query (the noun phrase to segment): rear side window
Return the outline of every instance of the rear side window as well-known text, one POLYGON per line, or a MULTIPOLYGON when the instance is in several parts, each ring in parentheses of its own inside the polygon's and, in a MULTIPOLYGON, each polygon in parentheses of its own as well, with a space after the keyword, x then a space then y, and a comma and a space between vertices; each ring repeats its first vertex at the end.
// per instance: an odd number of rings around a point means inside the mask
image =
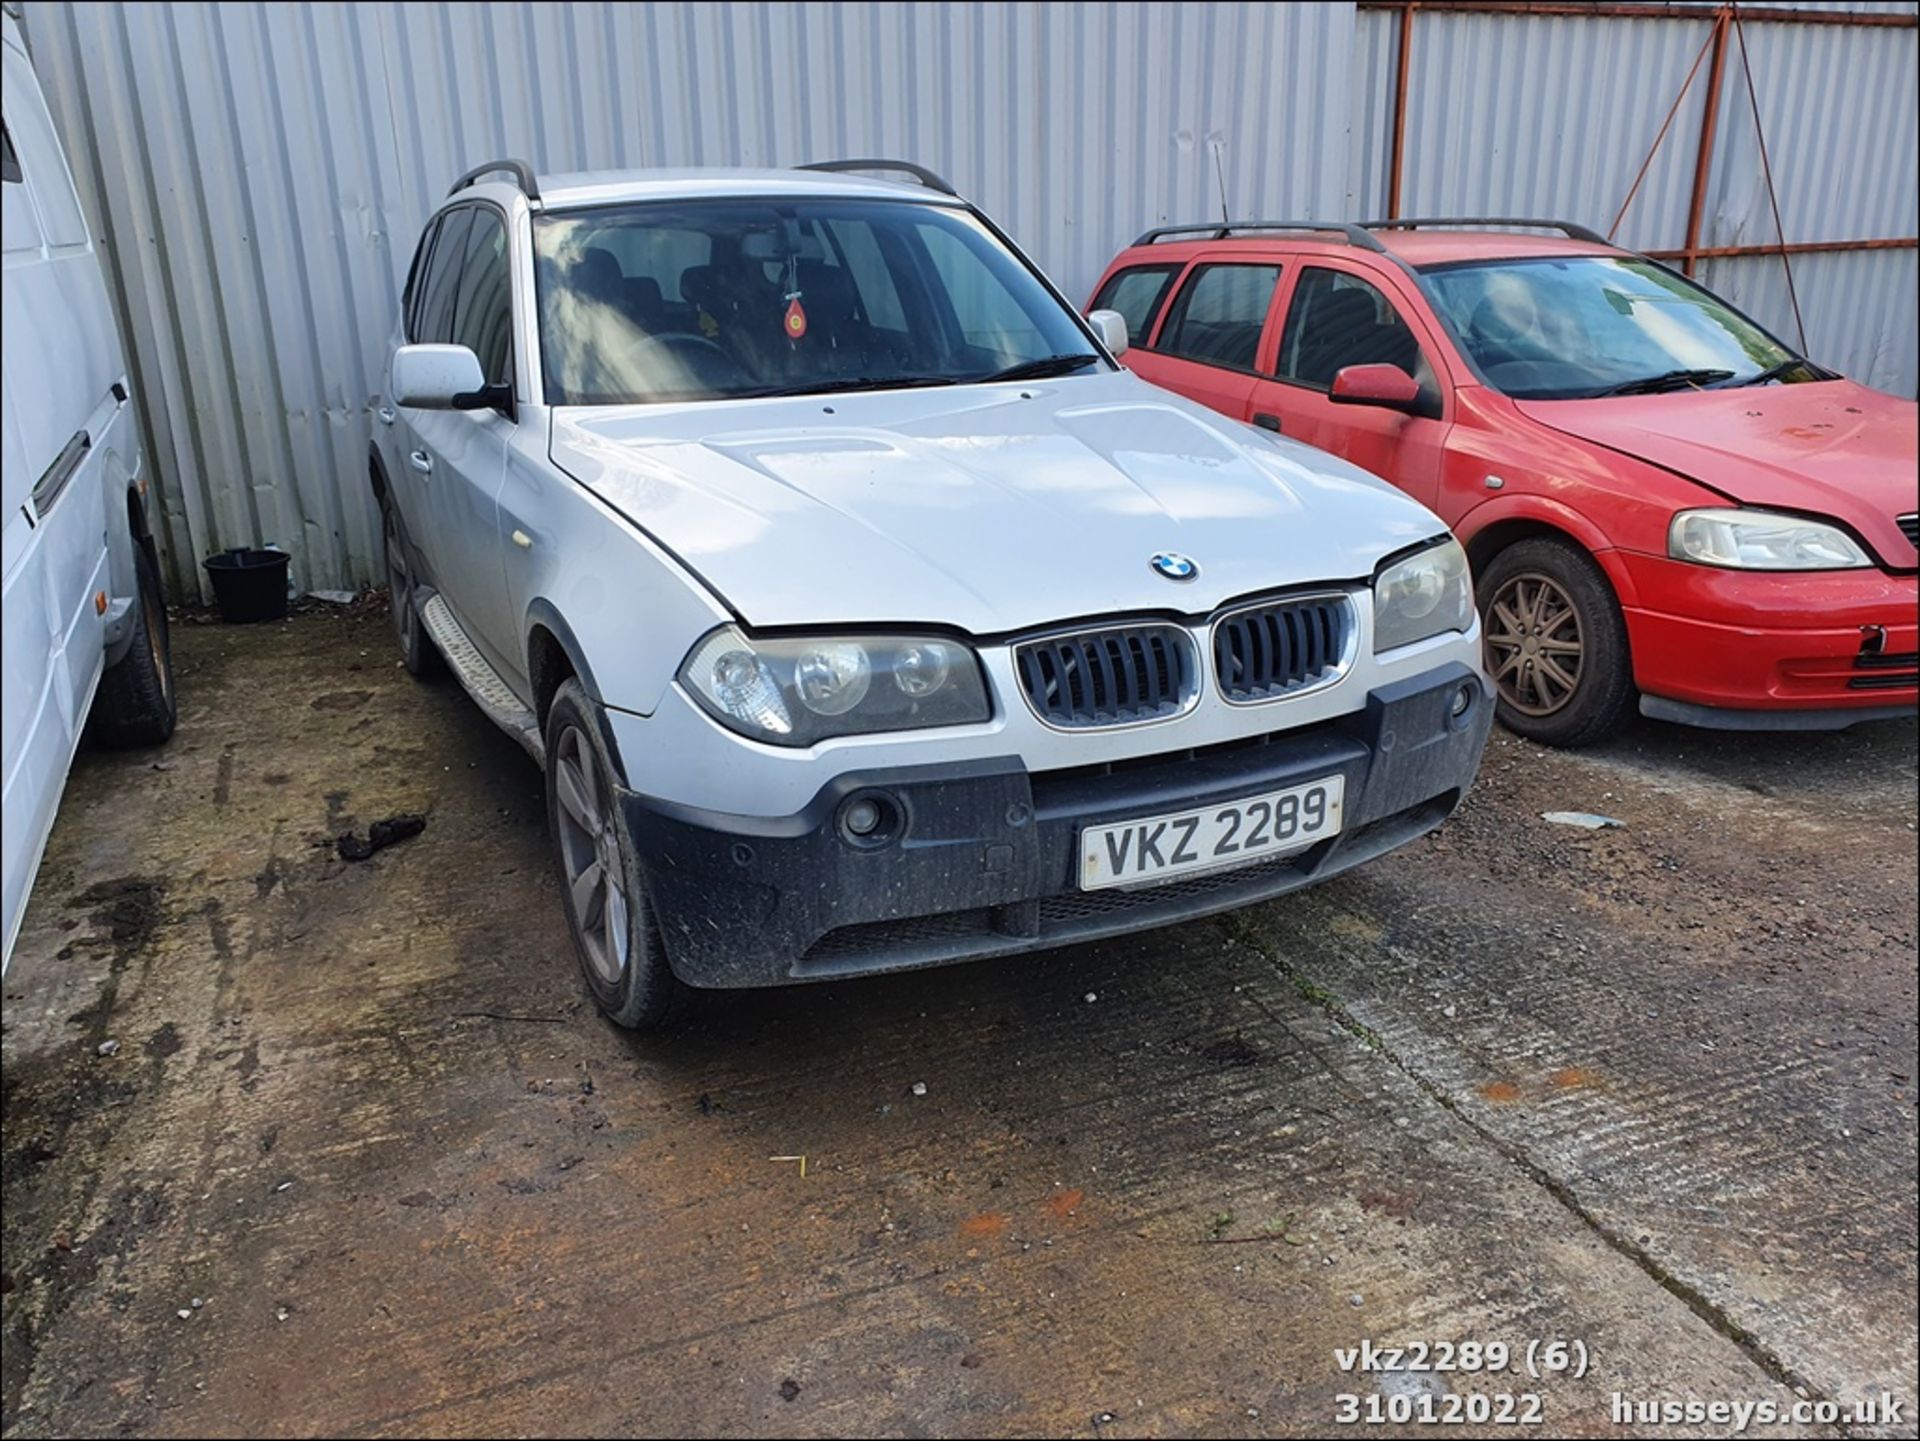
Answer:
POLYGON ((1153 322, 1179 268, 1177 264, 1131 267, 1114 275, 1101 288, 1089 309, 1113 309, 1125 317, 1130 343, 1143 345, 1151 334, 1153 322))
POLYGON ((455 307, 463 271, 463 263, 473 212, 470 206, 446 213, 442 219, 429 260, 417 324, 416 340, 421 343, 449 343, 452 337, 455 307))
POLYGON ((1338 370, 1350 365, 1392 363, 1424 383, 1430 376, 1414 333, 1386 296, 1370 282, 1347 272, 1315 267, 1303 270, 1295 287, 1283 333, 1276 371, 1280 378, 1316 388, 1329 389, 1338 370))
POLYGON ((511 291, 506 231, 501 218, 491 210, 479 209, 474 212, 460 287, 452 340, 473 350, 489 385, 510 384, 511 291))
POLYGON ((1215 264, 1197 267, 1177 295, 1156 347, 1160 352, 1208 364, 1238 369, 1253 368, 1273 291, 1281 271, 1277 265, 1215 264))

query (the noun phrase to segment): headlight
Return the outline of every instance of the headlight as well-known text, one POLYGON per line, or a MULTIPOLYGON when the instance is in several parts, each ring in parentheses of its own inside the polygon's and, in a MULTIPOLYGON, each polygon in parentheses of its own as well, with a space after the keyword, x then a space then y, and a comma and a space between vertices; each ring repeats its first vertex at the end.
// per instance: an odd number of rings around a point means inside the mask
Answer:
POLYGON ((1764 570, 1821 570, 1866 567, 1874 563, 1857 542, 1835 525, 1792 515, 1745 509, 1719 508, 1683 511, 1675 515, 1669 529, 1669 555, 1675 559, 1719 567, 1764 570))
POLYGON ((1374 651, 1379 653, 1450 631, 1467 631, 1472 625, 1474 610, 1471 582, 1466 558, 1460 544, 1450 539, 1409 556, 1384 569, 1374 581, 1374 651))
POLYGON ((937 637, 860 635, 754 639, 729 624, 714 631, 696 645, 679 671, 679 681, 700 705, 724 725, 744 736, 774 744, 803 747, 833 736, 983 722, 992 716, 978 660, 967 646, 937 637))

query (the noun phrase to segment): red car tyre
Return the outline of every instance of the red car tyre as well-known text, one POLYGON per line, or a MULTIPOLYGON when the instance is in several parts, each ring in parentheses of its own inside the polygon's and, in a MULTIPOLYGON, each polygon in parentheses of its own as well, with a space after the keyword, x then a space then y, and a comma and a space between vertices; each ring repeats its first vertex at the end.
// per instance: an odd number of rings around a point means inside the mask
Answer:
POLYGON ((1486 667, 1498 690, 1497 714, 1504 726, 1527 739, 1553 746, 1576 747, 1602 740, 1618 730, 1633 707, 1635 695, 1627 633, 1619 604, 1602 570, 1573 543, 1548 536, 1519 541, 1497 554, 1477 583, 1477 601, 1482 614, 1486 667))

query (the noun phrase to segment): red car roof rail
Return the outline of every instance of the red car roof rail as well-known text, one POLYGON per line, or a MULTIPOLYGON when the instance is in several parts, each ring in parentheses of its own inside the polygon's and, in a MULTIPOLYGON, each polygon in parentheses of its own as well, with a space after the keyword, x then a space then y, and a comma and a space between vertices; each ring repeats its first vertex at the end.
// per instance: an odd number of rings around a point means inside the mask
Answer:
POLYGON ((1549 229, 1559 230, 1570 238, 1593 244, 1610 245, 1609 241, 1588 227, 1567 220, 1500 217, 1417 217, 1402 219, 1378 220, 1365 222, 1364 228, 1368 230, 1395 229, 1413 229, 1431 227, 1495 227, 1549 229))
POLYGON ((1236 233, 1258 231, 1317 231, 1341 235, 1347 242, 1361 248, 1382 253, 1385 247, 1363 227, 1349 223, 1322 221, 1245 221, 1241 222, 1217 222, 1160 226, 1145 231, 1133 242, 1134 246, 1150 245, 1165 237, 1185 235, 1207 235, 1215 239, 1225 239, 1236 233))
POLYGON ((903 173, 911 176, 924 186, 957 198, 959 193, 952 184, 932 170, 912 162, 879 158, 858 158, 816 162, 800 165, 797 169, 836 173, 866 171, 886 171, 903 173))

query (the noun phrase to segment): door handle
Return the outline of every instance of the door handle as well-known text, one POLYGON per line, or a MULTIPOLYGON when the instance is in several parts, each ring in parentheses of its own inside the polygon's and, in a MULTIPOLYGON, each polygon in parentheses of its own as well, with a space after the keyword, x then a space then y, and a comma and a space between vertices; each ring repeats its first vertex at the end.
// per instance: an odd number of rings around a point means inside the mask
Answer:
POLYGON ((408 458, 411 468, 424 475, 430 475, 433 468, 433 459, 424 450, 416 449, 410 453, 408 458))
POLYGON ((1261 412, 1253 414, 1252 425, 1276 433, 1282 433, 1282 426, 1280 418, 1272 413, 1261 412))
POLYGON ((382 423, 389 426, 394 425, 398 414, 392 407, 382 406, 377 411, 377 416, 382 423))

